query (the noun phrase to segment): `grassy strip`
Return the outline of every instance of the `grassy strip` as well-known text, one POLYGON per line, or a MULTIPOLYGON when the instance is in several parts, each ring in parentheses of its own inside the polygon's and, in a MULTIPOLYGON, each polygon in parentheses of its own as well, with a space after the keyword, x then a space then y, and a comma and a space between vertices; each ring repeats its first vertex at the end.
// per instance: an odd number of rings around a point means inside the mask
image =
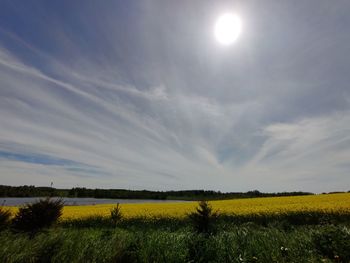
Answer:
POLYGON ((336 237, 348 232, 348 239, 350 229, 343 226, 307 226, 299 227, 287 232, 275 227, 247 226, 232 226, 229 231, 220 229, 217 234, 208 236, 193 233, 189 230, 170 231, 149 229, 129 230, 118 228, 113 229, 91 228, 78 229, 74 228, 60 228, 50 229, 31 238, 24 234, 15 234, 9 231, 0 231, 0 257, 4 263, 21 262, 238 262, 322 262, 335 262, 347 262, 346 249, 342 246, 348 246, 346 239, 342 239, 334 245, 330 244, 329 248, 332 253, 326 254, 319 245, 317 237, 321 237, 334 231, 336 237))

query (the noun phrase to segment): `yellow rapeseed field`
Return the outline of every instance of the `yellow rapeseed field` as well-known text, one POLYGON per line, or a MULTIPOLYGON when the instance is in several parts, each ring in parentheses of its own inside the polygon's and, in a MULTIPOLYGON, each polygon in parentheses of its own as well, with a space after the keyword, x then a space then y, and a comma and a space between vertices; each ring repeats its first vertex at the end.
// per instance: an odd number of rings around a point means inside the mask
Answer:
MULTIPOLYGON (((332 194, 304 196, 282 197, 255 198, 214 201, 209 202, 215 210, 223 213, 246 214, 256 214, 277 213, 293 211, 323 211, 327 212, 338 211, 345 211, 350 213, 350 193, 343 193, 339 194, 332 194)), ((124 217, 136 217, 140 216, 153 217, 183 217, 197 206, 197 202, 176 202, 172 203, 154 203, 132 204, 121 204, 121 210, 124 217)), ((110 204, 103 205, 71 206, 65 206, 62 219, 79 218, 95 215, 101 215, 105 216, 110 215, 110 210, 116 205, 110 204)), ((13 213, 17 211, 18 207, 10 207, 13 213)))

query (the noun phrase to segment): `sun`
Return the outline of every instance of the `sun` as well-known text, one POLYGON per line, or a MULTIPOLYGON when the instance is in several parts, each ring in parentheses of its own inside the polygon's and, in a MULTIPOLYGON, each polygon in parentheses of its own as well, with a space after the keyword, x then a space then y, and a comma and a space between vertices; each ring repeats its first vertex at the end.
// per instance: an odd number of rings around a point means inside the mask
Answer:
POLYGON ((239 36, 241 32, 241 28, 242 26, 241 19, 236 15, 231 13, 227 13, 222 15, 217 19, 215 26, 215 30, 214 31, 216 40, 221 44, 224 45, 229 45, 235 42, 239 36))

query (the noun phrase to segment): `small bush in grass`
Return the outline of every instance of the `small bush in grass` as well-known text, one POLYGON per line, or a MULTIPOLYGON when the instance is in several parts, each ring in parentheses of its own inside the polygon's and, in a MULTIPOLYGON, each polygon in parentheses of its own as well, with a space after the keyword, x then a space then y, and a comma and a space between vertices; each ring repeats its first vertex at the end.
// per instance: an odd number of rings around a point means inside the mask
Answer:
POLYGON ((64 204, 62 199, 55 199, 45 198, 47 199, 42 199, 34 203, 27 204, 19 209, 12 222, 13 229, 15 230, 29 232, 35 232, 45 227, 49 227, 58 220, 61 215, 64 204))
POLYGON ((195 211, 189 214, 188 216, 196 232, 199 233, 209 234, 214 232, 215 231, 214 224, 218 216, 218 214, 215 210, 215 213, 212 208, 207 201, 200 201, 198 206, 195 211))
POLYGON ((0 229, 4 227, 9 223, 11 215, 11 212, 9 210, 5 209, 2 207, 0 207, 0 229))
POLYGON ((110 212, 111 214, 111 219, 114 224, 115 224, 121 220, 122 218, 121 208, 118 202, 117 205, 113 208, 112 208, 110 212))
POLYGON ((350 233, 348 229, 343 228, 330 225, 330 226, 323 227, 320 231, 316 232, 313 236, 313 241, 315 245, 317 252, 323 256, 327 257, 331 259, 335 259, 339 262, 350 262, 350 233))

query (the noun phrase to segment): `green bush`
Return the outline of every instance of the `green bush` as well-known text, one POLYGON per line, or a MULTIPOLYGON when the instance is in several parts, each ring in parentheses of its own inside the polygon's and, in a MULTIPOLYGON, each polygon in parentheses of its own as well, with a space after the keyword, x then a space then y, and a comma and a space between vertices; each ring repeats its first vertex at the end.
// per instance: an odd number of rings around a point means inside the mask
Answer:
POLYGON ((209 234, 214 232, 215 230, 214 224, 218 216, 218 213, 213 211, 212 207, 211 207, 207 201, 200 201, 198 206, 195 211, 189 214, 188 216, 194 228, 197 233, 202 233, 209 234))
POLYGON ((117 205, 113 208, 111 209, 110 214, 111 219, 114 224, 115 224, 121 220, 122 218, 121 208, 118 202, 117 205))
POLYGON ((339 262, 350 262, 350 234, 349 230, 343 227, 329 226, 327 226, 316 232, 313 236, 313 241, 316 249, 319 254, 326 257, 331 259, 335 259, 339 262))
POLYGON ((28 204, 22 207, 20 207, 12 222, 12 226, 14 230, 34 233, 43 228, 50 226, 57 221, 62 214, 63 204, 64 206, 62 199, 55 199, 45 198, 47 199, 42 199, 34 203, 28 204))
POLYGON ((11 215, 11 212, 9 210, 5 209, 2 207, 0 207, 0 229, 4 227, 9 223, 11 215))

